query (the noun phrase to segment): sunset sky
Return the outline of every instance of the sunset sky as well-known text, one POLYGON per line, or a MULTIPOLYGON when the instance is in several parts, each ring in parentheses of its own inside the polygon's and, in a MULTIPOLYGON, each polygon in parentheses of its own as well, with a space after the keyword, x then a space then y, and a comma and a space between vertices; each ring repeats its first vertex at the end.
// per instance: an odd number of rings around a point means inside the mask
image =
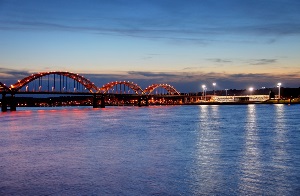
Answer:
POLYGON ((201 85, 205 83, 209 91, 213 82, 217 83, 217 89, 247 89, 250 85, 255 88, 268 87, 276 87, 277 82, 281 82, 283 87, 300 87, 300 0, 294 0, 146 0, 85 0, 81 1, 71 0, 0 0, 0 82, 10 84, 33 73, 48 71, 69 71, 83 75, 99 86, 111 81, 120 80, 127 80, 135 82, 144 88, 153 83, 167 83, 172 85, 182 92, 190 92, 201 91, 201 85))

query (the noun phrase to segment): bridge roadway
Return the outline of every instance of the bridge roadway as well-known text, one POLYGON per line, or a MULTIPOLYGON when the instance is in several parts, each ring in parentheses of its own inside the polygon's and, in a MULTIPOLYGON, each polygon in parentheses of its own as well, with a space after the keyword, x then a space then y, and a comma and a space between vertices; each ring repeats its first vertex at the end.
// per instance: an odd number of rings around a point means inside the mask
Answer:
POLYGON ((84 96, 91 98, 93 108, 105 108, 105 106, 110 104, 108 100, 116 100, 123 103, 126 101, 135 103, 131 105, 136 105, 140 107, 143 106, 148 106, 150 101, 153 104, 164 104, 172 103, 170 104, 178 103, 176 104, 184 103, 189 96, 185 95, 181 95, 159 94, 151 94, 147 95, 143 94, 129 94, 111 93, 107 93, 75 92, 49 92, 45 91, 35 92, 30 91, 26 92, 22 91, 18 91, 14 92, 2 92, 1 111, 5 112, 8 110, 12 111, 16 111, 17 105, 18 107, 17 99, 16 95, 60 95, 60 97, 65 95, 69 97, 84 96), (158 101, 160 100, 164 100, 164 103, 158 101), (11 96, 6 96, 9 94, 11 96))

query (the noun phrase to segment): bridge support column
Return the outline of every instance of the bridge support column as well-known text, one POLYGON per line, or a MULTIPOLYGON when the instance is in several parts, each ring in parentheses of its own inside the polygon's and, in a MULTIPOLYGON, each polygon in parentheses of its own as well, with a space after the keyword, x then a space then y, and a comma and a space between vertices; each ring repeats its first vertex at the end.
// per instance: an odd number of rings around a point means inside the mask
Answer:
MULTIPOLYGON (((93 94, 93 108, 98 108, 98 103, 99 97, 97 97, 97 94, 93 94)), ((105 108, 105 96, 103 95, 101 95, 100 100, 101 100, 100 107, 101 108, 105 108)))
POLYGON ((138 106, 141 107, 143 106, 143 103, 142 103, 144 99, 145 101, 145 105, 144 106, 149 106, 149 101, 148 97, 144 96, 140 96, 142 97, 139 97, 138 102, 138 106))
POLYGON ((138 100, 138 107, 141 107, 142 105, 142 97, 139 97, 138 100))
POLYGON ((186 97, 182 99, 182 101, 184 104, 187 103, 187 98, 186 97))
POLYGON ((2 112, 6 112, 7 110, 7 102, 6 93, 2 93, 2 103, 1 110, 2 112))
POLYGON ((96 94, 93 94, 93 108, 97 108, 97 99, 96 94))
POLYGON ((146 106, 149 106, 149 101, 148 97, 145 97, 146 102, 146 106))
POLYGON ((101 97, 101 103, 100 107, 103 108, 105 108, 105 96, 103 94, 101 97))
POLYGON ((10 110, 12 111, 16 111, 16 105, 15 94, 11 94, 10 106, 10 110))

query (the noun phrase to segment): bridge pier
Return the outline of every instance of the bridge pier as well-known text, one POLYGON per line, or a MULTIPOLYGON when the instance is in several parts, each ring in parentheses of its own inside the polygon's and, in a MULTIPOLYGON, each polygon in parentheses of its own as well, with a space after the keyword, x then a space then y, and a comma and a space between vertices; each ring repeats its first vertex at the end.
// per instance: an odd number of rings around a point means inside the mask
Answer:
POLYGON ((97 99, 96 94, 93 94, 93 108, 97 108, 97 99))
POLYGON ((142 105, 141 101, 142 103, 142 97, 139 97, 138 100, 138 107, 141 107, 142 105))
POLYGON ((149 106, 149 101, 148 97, 144 96, 140 96, 142 97, 139 97, 138 102, 138 106, 141 107, 143 106, 142 102, 144 99, 145 101, 145 105, 144 106, 149 106))
POLYGON ((100 108, 105 108, 105 96, 103 95, 101 95, 101 101, 100 108))
POLYGON ((12 111, 16 111, 16 105, 15 94, 11 94, 10 106, 10 110, 12 111))
POLYGON ((10 98, 7 97, 5 92, 3 92, 2 95, 2 103, 1 110, 2 112, 6 112, 8 109, 8 102, 9 104, 9 108, 10 106, 9 110, 12 111, 16 111, 16 107, 15 94, 12 93, 10 98))
POLYGON ((6 112, 7 110, 7 101, 6 94, 4 91, 2 94, 2 103, 1 110, 2 112, 6 112))
MULTIPOLYGON (((98 108, 98 103, 99 97, 98 99, 97 94, 93 94, 93 108, 98 108)), ((101 108, 105 108, 105 96, 103 95, 101 95, 100 100, 101 100, 100 107, 101 108)))

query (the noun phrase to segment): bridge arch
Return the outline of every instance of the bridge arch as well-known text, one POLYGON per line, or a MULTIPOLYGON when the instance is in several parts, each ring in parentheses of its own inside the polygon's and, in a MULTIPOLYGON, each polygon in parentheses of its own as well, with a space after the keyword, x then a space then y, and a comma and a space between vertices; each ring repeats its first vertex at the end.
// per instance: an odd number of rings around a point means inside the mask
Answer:
POLYGON ((51 75, 58 75, 67 77, 76 81, 80 83, 81 84, 92 93, 98 91, 98 88, 89 80, 78 74, 73 73, 69 72, 57 71, 53 71, 51 72, 42 72, 30 75, 31 76, 26 77, 21 80, 18 80, 18 82, 12 85, 11 85, 9 89, 12 91, 18 91, 29 83, 44 76, 51 75))
POLYGON ((4 84, 0 82, 0 92, 7 91, 9 91, 9 88, 4 84))
POLYGON ((179 92, 172 86, 168 84, 153 84, 151 85, 145 89, 144 90, 144 94, 150 94, 157 88, 161 87, 168 91, 169 94, 174 95, 180 95, 180 92, 179 92))
MULTIPOLYGON (((132 82, 126 81, 116 81, 114 82, 110 82, 104 85, 101 88, 100 87, 98 92, 107 93, 108 93, 110 89, 111 89, 115 86, 119 85, 123 85, 126 86, 131 89, 137 94, 143 94, 143 91, 141 87, 136 84, 132 82)), ((120 94, 121 92, 123 90, 120 90, 120 94)))

